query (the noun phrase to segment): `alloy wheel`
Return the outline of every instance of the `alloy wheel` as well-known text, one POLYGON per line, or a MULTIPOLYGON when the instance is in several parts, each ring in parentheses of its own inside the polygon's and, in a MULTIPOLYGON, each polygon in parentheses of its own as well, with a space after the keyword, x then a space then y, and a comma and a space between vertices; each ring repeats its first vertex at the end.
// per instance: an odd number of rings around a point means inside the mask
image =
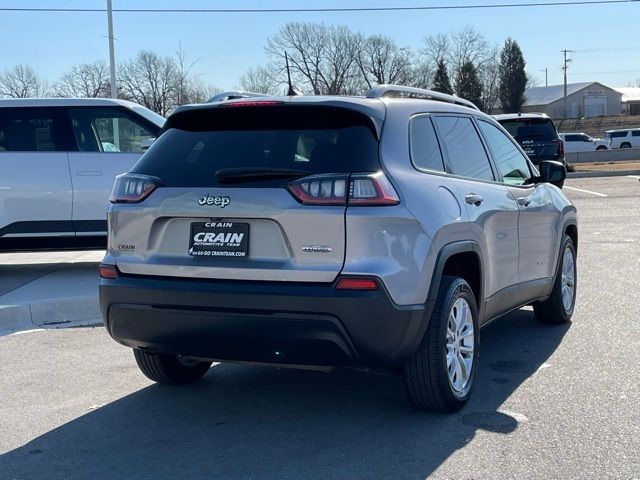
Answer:
POLYGON ((474 365, 474 330, 472 312, 466 300, 462 298, 458 298, 454 303, 449 314, 447 328, 446 353, 447 371, 450 384, 455 392, 460 393, 464 391, 468 385, 474 365))

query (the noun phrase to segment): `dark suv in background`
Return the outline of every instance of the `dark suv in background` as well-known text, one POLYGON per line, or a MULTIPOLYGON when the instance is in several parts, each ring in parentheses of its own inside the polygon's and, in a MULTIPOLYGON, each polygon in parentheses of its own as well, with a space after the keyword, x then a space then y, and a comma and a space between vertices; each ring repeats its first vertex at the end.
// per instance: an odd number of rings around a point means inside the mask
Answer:
POLYGON ((561 162, 566 165, 564 157, 564 143, 559 137, 555 126, 552 120, 547 115, 540 113, 519 113, 517 114, 510 114, 496 115, 495 118, 511 135, 521 146, 531 161, 537 166, 544 160, 552 160, 561 162))

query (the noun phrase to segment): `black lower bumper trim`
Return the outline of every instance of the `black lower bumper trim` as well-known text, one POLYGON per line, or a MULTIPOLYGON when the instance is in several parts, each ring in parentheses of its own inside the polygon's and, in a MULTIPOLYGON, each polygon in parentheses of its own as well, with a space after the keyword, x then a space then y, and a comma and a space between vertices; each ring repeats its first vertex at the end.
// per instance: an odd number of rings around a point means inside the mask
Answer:
POLYGON ((234 282, 133 276, 127 275, 114 280, 102 279, 100 285, 100 303, 105 324, 112 337, 124 345, 135 348, 141 347, 161 352, 222 360, 306 365, 389 366, 397 365, 415 350, 426 328, 432 305, 397 306, 383 288, 376 291, 337 291, 332 284, 306 284, 263 282, 234 282))

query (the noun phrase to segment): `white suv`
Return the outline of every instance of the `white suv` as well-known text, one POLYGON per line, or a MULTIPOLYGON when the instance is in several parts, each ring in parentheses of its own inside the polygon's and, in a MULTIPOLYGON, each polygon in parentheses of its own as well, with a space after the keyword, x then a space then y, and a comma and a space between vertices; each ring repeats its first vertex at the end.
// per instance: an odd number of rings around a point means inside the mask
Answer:
POLYGON ((576 153, 605 150, 611 148, 611 139, 595 139, 584 133, 560 133, 559 136, 561 140, 563 140, 565 148, 565 153, 576 153))
POLYGON ((70 240, 79 237, 97 237, 102 244, 106 241, 108 197, 116 175, 130 170, 152 138, 157 136, 165 119, 148 109, 132 102, 110 99, 0 99, 0 162, 3 170, 0 179, 0 249, 38 248, 52 245, 54 239, 70 240))
POLYGON ((605 132, 605 139, 609 139, 611 142, 611 148, 640 148, 640 128, 636 128, 632 129, 621 129, 609 130, 605 132))

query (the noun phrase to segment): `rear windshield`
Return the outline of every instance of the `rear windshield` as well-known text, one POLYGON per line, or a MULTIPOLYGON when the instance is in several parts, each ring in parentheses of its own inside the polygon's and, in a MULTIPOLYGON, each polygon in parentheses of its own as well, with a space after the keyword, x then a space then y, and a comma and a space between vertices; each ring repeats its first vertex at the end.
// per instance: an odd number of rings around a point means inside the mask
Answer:
MULTIPOLYGON (((157 176, 168 187, 210 187, 221 186, 216 179, 216 171, 229 168, 282 169, 306 171, 310 174, 368 172, 379 171, 378 146, 372 122, 367 116, 351 110, 329 107, 285 106, 214 108, 180 113, 168 121, 165 131, 133 168, 131 172, 157 176)), ((246 187, 273 186, 285 184, 287 179, 257 179, 241 186, 246 187)))
POLYGON ((557 133, 551 119, 514 119, 510 120, 499 121, 503 127, 519 142, 527 140, 535 140, 547 142, 553 142, 558 140, 557 133))

